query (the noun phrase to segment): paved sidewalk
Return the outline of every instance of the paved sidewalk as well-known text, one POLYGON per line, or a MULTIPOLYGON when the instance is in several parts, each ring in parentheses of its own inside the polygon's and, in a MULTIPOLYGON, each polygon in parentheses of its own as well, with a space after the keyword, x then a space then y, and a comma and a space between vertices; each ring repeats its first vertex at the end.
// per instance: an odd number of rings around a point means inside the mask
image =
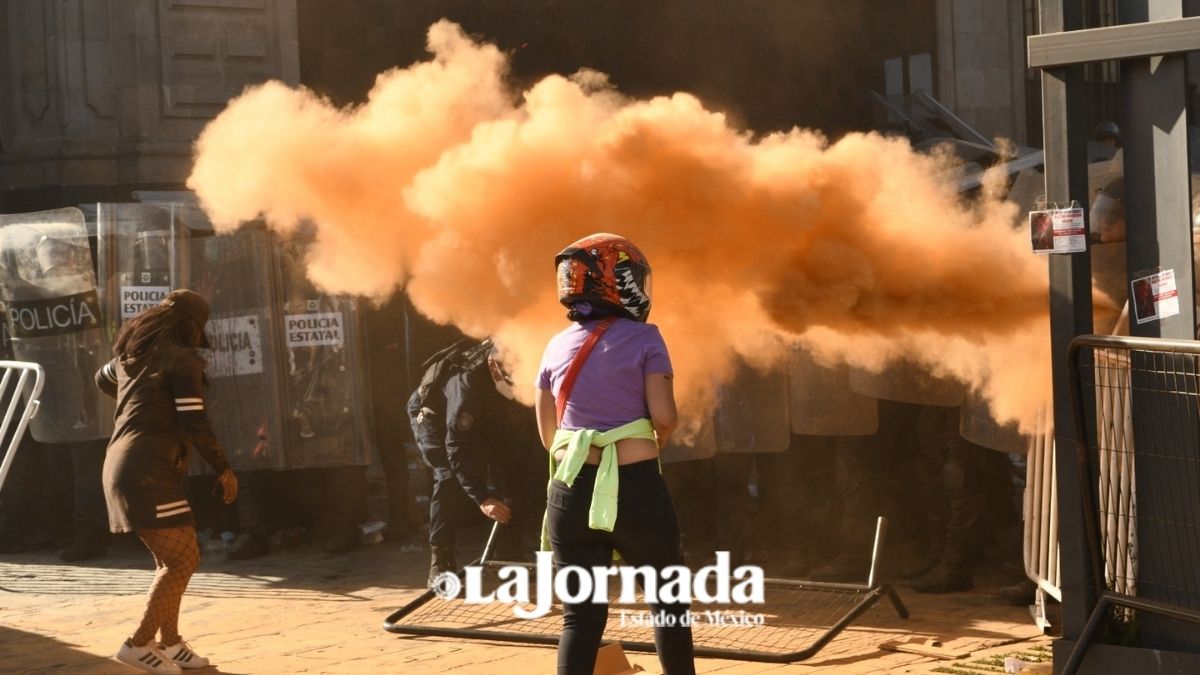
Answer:
MULTIPOLYGON (((403 637, 382 631, 381 623, 387 615, 421 593, 428 554, 382 543, 339 556, 302 549, 238 563, 226 562, 220 554, 204 561, 184 601, 180 629, 193 645, 219 665, 199 673, 553 673, 555 660, 554 648, 440 638, 403 637)), ((148 556, 132 548, 124 548, 90 566, 64 565, 51 554, 0 556, 0 672, 135 673, 108 658, 134 628, 152 574, 148 556)), ((983 591, 926 597, 898 588, 913 617, 900 621, 886 600, 878 604, 807 663, 778 665, 711 659, 698 660, 698 672, 737 675, 756 673, 929 673, 948 664, 929 657, 879 650, 880 642, 917 636, 937 638, 948 647, 973 650, 970 659, 1048 644, 1022 608, 1005 606, 983 591)), ((654 655, 630 653, 630 660, 654 674, 660 671, 654 655)))

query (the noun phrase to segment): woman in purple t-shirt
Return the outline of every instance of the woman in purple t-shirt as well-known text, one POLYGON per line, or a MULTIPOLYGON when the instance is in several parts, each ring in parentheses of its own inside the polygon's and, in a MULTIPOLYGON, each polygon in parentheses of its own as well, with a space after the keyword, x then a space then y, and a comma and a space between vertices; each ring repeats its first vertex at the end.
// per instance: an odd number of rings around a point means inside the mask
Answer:
MULTIPOLYGON (((556 566, 610 566, 615 549, 627 563, 661 569, 684 564, 676 515, 658 464, 659 451, 677 424, 670 357, 658 328, 646 322, 650 307, 650 267, 641 253, 630 241, 612 234, 596 234, 575 242, 556 257, 560 301, 567 307, 572 324, 549 341, 539 370, 536 412, 543 443, 553 454, 553 478, 548 492, 547 527, 556 566)), ((608 603, 564 603, 564 628, 559 642, 558 675, 591 675, 608 616, 608 603)), ((667 675, 688 675, 695 672, 687 603, 653 603, 654 612, 673 618, 654 630, 659 659, 667 675)))

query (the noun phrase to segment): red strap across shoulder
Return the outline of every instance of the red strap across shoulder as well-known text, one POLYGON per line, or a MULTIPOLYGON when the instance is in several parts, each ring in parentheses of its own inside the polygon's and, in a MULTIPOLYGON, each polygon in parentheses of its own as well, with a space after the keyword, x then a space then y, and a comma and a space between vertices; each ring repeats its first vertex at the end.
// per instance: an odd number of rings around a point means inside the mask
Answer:
POLYGON ((565 374, 556 399, 557 422, 560 427, 567 402, 572 389, 585 362, 600 338, 611 326, 616 321, 616 317, 606 317, 594 327, 587 338, 573 358, 565 374))

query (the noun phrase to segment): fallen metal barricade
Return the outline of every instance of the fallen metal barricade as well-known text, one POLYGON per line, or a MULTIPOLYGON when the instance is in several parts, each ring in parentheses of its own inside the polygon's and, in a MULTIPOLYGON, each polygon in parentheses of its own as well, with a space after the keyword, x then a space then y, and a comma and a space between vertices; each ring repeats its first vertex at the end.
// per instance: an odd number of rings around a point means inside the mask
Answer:
POLYGON ((1076 427, 1090 561, 1095 582, 1095 606, 1062 672, 1075 673, 1102 620, 1118 624, 1133 632, 1145 620, 1139 613, 1200 625, 1200 342, 1143 338, 1083 336, 1073 340, 1069 353, 1072 396, 1076 427))
MULTIPOLYGON (((886 529, 886 519, 879 518, 868 578, 864 584, 830 583, 780 579, 765 579, 765 603, 761 605, 726 606, 693 604, 691 611, 699 623, 692 628, 695 656, 777 663, 801 661, 812 657, 856 619, 886 596, 901 618, 908 618, 908 611, 891 585, 879 584, 876 573, 886 529), (710 620, 734 619, 745 614, 763 614, 763 625, 719 624, 710 620)), ((507 603, 467 604, 460 598, 443 599, 431 589, 385 619, 384 629, 392 633, 552 645, 556 645, 562 632, 561 604, 555 603, 548 615, 535 619, 520 619, 507 603)), ((638 617, 648 614, 646 604, 620 604, 612 602, 604 640, 621 644, 626 651, 655 652, 651 625, 639 625, 638 617)), ((471 565, 482 567, 486 595, 499 586, 498 570, 509 565, 522 565, 530 571, 530 598, 537 598, 535 565, 488 560, 487 546, 481 559, 471 565)))
POLYGON ((0 424, 0 446, 4 451, 0 464, 0 490, 2 490, 14 459, 31 419, 36 415, 45 378, 42 367, 38 364, 14 361, 0 361, 0 409, 3 413, 3 418, 0 424))

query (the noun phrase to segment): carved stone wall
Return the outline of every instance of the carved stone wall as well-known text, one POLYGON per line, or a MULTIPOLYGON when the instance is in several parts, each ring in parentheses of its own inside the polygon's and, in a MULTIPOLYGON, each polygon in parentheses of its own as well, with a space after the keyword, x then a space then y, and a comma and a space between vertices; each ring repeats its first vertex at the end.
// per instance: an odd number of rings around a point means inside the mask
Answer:
POLYGON ((148 186, 178 186, 185 180, 191 162, 191 146, 203 125, 246 86, 272 79, 299 82, 295 0, 21 0, 0 3, 0 211, 55 206, 99 195, 128 200, 130 190, 148 186))
POLYGON ((990 139, 999 136, 1021 143, 1028 143, 1025 96, 1024 6, 1022 0, 938 0, 938 31, 939 95, 941 102, 990 139))

